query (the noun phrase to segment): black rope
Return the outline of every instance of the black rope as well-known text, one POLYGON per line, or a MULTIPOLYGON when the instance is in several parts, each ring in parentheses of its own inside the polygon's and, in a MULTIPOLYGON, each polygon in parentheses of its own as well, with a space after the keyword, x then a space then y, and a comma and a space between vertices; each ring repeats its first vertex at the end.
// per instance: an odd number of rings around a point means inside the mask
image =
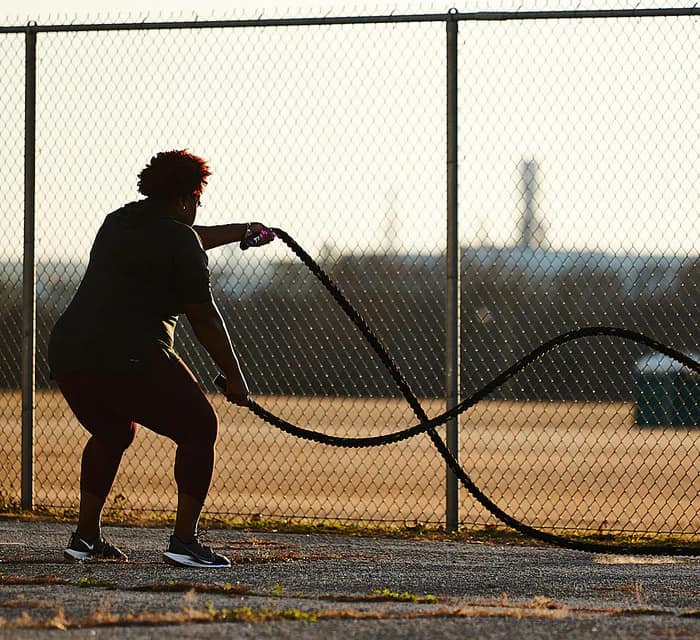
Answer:
POLYGON ((521 522, 501 509, 477 487, 436 432, 435 428, 466 411, 546 353, 565 343, 592 336, 612 336, 639 343, 668 356, 700 374, 700 364, 683 353, 638 332, 615 327, 597 326, 580 328, 558 336, 544 343, 451 409, 431 419, 426 414, 412 390, 381 342, 327 274, 290 235, 281 229, 273 228, 274 233, 282 240, 326 288, 347 315, 362 333, 385 366, 418 419, 419 424, 400 431, 379 436, 354 438, 328 435, 296 426, 269 412, 251 398, 249 409, 264 421, 294 436, 319 443, 340 447, 359 448, 380 446, 405 440, 421 433, 427 433, 436 448, 455 475, 478 502, 503 523, 526 536, 562 547, 592 552, 605 553, 657 555, 700 555, 700 544, 690 543, 686 545, 652 544, 610 544, 572 539, 536 529, 521 522))

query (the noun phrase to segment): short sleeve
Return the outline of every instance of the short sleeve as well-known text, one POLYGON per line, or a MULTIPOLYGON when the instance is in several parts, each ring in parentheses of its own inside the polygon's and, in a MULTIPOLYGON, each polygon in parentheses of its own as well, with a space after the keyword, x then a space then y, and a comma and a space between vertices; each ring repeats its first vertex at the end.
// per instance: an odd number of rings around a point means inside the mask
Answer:
POLYGON ((202 246, 200 238, 194 230, 183 224, 177 223, 177 229, 175 235, 176 240, 173 254, 175 278, 172 289, 177 293, 179 305, 190 304, 198 304, 210 302, 212 298, 210 282, 210 274, 208 266, 208 258, 202 246))

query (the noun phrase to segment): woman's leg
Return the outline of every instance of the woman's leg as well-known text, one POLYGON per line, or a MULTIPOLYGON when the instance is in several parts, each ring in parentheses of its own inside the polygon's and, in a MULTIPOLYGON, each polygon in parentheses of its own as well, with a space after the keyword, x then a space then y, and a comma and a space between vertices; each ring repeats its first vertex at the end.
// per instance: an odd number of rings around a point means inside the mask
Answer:
POLYGON ((119 374, 95 373, 71 376, 59 381, 59 386, 78 419, 93 435, 85 447, 81 470, 81 503, 79 521, 79 534, 86 539, 99 529, 102 509, 117 472, 123 453, 133 440, 137 422, 177 443, 174 471, 178 492, 178 506, 175 533, 183 542, 190 542, 195 536, 201 511, 207 495, 213 472, 218 424, 217 416, 191 371, 179 358, 168 356, 163 352, 154 349, 128 371, 119 374))
POLYGON ((202 508, 207 495, 213 473, 215 457, 215 444, 218 422, 213 411, 209 417, 204 412, 197 419, 197 430, 189 429, 193 437, 183 437, 178 439, 174 468, 174 475, 178 490, 178 505, 174 533, 181 541, 188 543, 194 540, 202 508))
POLYGON ((161 353, 149 358, 144 364, 143 370, 145 378, 141 386, 143 394, 134 405, 134 420, 150 429, 175 441, 177 445, 174 468, 174 475, 178 490, 178 503, 174 534, 185 543, 191 542, 196 534, 200 514, 208 492, 213 472, 215 457, 215 444, 218 432, 218 419, 212 407, 191 371, 179 358, 168 357, 161 353))
POLYGON ((110 406, 109 398, 105 396, 105 389, 115 393, 118 388, 113 375, 91 372, 87 374, 73 374, 58 381, 59 388, 76 416, 83 426, 92 434, 85 446, 82 457, 80 477, 80 505, 77 534, 87 542, 101 536, 101 513, 113 483, 124 452, 133 441, 137 426, 127 417, 116 414, 110 406))
POLYGON ((93 540, 101 535, 101 518, 105 502, 117 473, 122 456, 124 451, 107 446, 93 435, 88 441, 84 449, 82 457, 80 481, 80 507, 77 532, 84 540, 93 540))

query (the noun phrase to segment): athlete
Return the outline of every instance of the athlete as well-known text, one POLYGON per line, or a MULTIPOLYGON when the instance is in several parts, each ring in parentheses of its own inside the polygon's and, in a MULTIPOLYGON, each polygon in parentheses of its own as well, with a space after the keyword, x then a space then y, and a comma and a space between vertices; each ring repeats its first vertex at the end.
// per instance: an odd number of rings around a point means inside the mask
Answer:
POLYGON ((126 554, 103 538, 101 527, 102 511, 124 452, 134 440, 138 423, 177 443, 174 467, 178 496, 176 523, 163 559, 172 565, 203 567, 229 567, 230 561, 198 540, 198 522, 213 474, 218 418, 191 371, 174 351, 174 334, 179 314, 185 313, 199 342, 203 345, 227 379, 226 398, 235 405, 247 406, 249 390, 225 325, 211 293, 206 249, 251 238, 258 238, 257 247, 275 238, 268 228, 257 222, 204 227, 194 225, 201 194, 211 173, 205 160, 184 150, 159 152, 138 175, 138 191, 146 197, 108 214, 95 238, 86 272, 71 303, 54 326, 49 343, 49 362, 51 373, 72 411, 91 435, 83 451, 80 478, 80 507, 77 527, 63 554, 68 560, 128 560, 126 554))

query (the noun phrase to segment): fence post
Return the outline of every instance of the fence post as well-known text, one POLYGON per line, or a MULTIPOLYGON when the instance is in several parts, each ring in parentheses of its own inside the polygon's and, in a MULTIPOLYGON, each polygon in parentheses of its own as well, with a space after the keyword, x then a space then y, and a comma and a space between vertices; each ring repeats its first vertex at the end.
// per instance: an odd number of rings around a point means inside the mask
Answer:
MULTIPOLYGON (((457 99, 458 79, 457 73, 458 53, 458 13, 456 9, 450 9, 446 23, 447 35, 447 76, 446 80, 447 96, 447 234, 446 261, 446 390, 447 410, 452 408, 459 403, 460 381, 460 253, 458 233, 458 103, 457 99)), ((446 529, 452 531, 457 529, 459 520, 458 509, 458 481, 452 470, 447 466, 446 477, 446 529)), ((458 444, 459 418, 455 417, 447 423, 447 447, 458 461, 459 448, 458 444)))
POLYGON ((22 398, 21 505, 24 509, 33 509, 34 415, 35 393, 35 349, 36 343, 35 330, 36 302, 35 225, 35 170, 36 116, 36 59, 37 37, 36 23, 32 22, 27 24, 25 47, 25 128, 24 171, 24 236, 23 259, 23 301, 22 324, 22 372, 21 376, 22 398))

